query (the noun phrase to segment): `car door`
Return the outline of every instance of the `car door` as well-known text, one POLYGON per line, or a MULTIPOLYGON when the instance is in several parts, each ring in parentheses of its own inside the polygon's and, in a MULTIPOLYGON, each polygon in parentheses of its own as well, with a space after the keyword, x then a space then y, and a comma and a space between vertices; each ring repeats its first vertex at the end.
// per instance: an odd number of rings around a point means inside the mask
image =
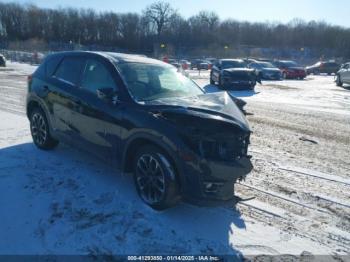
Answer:
POLYGON ((349 63, 345 65, 343 69, 342 76, 342 81, 348 84, 350 84, 350 63, 349 63))
POLYGON ((45 87, 48 91, 47 99, 50 110, 52 113, 52 119, 54 123, 52 125, 60 138, 70 142, 76 140, 76 132, 72 118, 72 112, 76 109, 78 100, 77 96, 78 86, 82 69, 84 64, 84 58, 80 56, 67 56, 63 58, 55 70, 48 83, 45 87))
POLYGON ((110 63, 99 57, 86 58, 86 60, 78 90, 79 104, 75 109, 73 113, 73 119, 76 132, 79 134, 79 144, 84 148, 94 153, 103 159, 111 161, 115 164, 119 165, 119 158, 116 156, 119 154, 120 132, 120 125, 121 113, 119 105, 117 102, 118 88, 116 76, 116 71, 110 63), (97 94, 103 89, 113 90, 113 94, 111 98, 103 98, 97 94))
POLYGON ((219 60, 218 62, 216 62, 212 68, 212 78, 215 82, 219 82, 220 77, 221 63, 219 60))

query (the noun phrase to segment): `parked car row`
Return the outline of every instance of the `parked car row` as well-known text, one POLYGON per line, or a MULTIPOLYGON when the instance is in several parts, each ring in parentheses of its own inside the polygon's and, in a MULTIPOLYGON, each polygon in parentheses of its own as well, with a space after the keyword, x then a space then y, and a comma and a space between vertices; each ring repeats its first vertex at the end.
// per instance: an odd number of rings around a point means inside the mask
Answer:
POLYGON ((162 59, 164 63, 165 62, 168 63, 176 67, 177 68, 181 68, 184 70, 190 70, 188 69, 195 70, 193 69, 200 70, 210 70, 212 66, 213 62, 209 60, 203 59, 194 59, 190 60, 184 59, 177 60, 179 59, 170 59, 166 57, 162 59))
MULTIPOLYGON (((40 64, 43 60, 45 56, 45 54, 38 52, 28 52, 16 51, 8 50, 5 50, 1 51, 5 57, 9 60, 19 62, 33 64, 40 64)), ((0 65, 2 64, 0 61, 0 65)), ((0 59, 1 61, 1 57, 0 59)))
POLYGON ((271 80, 294 79, 303 79, 307 76, 306 71, 303 67, 298 66, 296 62, 292 61, 261 61, 254 59, 219 59, 213 66, 210 75, 210 84, 216 84, 221 88, 228 89, 226 88, 245 89, 254 89, 256 83, 261 83, 261 80, 271 80))
POLYGON ((334 74, 338 72, 340 68, 340 65, 337 63, 333 61, 329 61, 323 62, 325 61, 320 61, 311 66, 306 67, 307 74, 312 74, 316 75, 321 74, 327 74, 329 75, 334 74))

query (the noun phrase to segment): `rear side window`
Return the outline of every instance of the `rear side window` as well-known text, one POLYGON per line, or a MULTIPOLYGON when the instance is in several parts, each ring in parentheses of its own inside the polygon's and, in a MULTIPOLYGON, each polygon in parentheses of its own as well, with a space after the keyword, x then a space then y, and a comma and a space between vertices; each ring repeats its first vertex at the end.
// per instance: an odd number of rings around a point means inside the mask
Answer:
POLYGON ((116 86, 113 78, 111 74, 105 66, 105 65, 98 61, 90 59, 88 59, 85 66, 82 79, 81 86, 83 88, 95 94, 97 89, 106 88, 112 88, 116 89, 116 86))
POLYGON ((84 59, 79 57, 65 57, 57 69, 54 75, 57 78, 64 81, 74 85, 77 85, 78 83, 81 71, 84 64, 84 59))
POLYGON ((46 75, 47 77, 51 77, 54 73, 58 65, 62 58, 61 56, 54 56, 50 58, 46 61, 46 75))

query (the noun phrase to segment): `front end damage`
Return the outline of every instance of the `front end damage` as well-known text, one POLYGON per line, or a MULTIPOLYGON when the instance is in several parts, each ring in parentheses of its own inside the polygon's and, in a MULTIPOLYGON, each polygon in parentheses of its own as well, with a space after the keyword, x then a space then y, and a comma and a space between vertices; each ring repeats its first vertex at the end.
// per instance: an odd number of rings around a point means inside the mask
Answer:
POLYGON ((181 152, 183 159, 186 183, 187 188, 186 192, 190 192, 189 197, 193 199, 220 200, 228 200, 234 197, 233 187, 237 180, 242 179, 253 169, 248 152, 248 146, 250 142, 250 131, 242 129, 235 124, 220 121, 211 119, 190 119, 187 120, 192 124, 187 123, 187 128, 184 128, 182 134, 183 140, 187 147, 183 150, 186 152, 181 152), (192 189, 197 188, 197 190, 192 189))
POLYGON ((200 99, 196 106, 179 108, 168 108, 161 110, 162 118, 171 123, 176 131, 181 138, 182 143, 178 145, 178 155, 181 160, 181 166, 179 172, 181 172, 181 187, 185 198, 196 202, 225 201, 232 199, 234 196, 234 185, 239 179, 243 179, 253 168, 248 151, 248 146, 250 142, 250 136, 251 132, 248 124, 243 114, 227 93, 212 95, 206 95, 200 99), (205 104, 208 106, 197 106, 205 104), (221 108, 219 101, 226 103, 221 103, 221 108))

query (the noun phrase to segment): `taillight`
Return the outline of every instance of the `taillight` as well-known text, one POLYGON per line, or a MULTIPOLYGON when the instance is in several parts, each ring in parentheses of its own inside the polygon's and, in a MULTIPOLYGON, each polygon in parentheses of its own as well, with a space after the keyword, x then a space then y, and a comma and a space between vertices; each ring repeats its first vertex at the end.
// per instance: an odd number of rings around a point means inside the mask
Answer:
POLYGON ((27 83, 30 83, 31 82, 33 77, 31 76, 33 75, 28 75, 27 78, 27 83))
POLYGON ((27 86, 29 92, 31 89, 32 79, 33 79, 32 75, 28 75, 27 78, 27 86))

